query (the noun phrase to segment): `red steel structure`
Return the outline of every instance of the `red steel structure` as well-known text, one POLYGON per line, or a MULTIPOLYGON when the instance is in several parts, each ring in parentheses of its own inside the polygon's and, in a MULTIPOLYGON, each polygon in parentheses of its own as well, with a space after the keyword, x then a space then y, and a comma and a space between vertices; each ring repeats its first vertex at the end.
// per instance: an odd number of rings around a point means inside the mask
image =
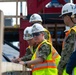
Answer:
MULTIPOLYGON (((61 7, 56 7, 46 8, 45 5, 53 0, 27 0, 27 11, 28 15, 30 15, 34 13, 45 14, 58 13, 58 15, 61 11, 61 7)), ((27 18, 26 20, 22 18, 20 18, 20 25, 19 34, 20 48, 20 57, 24 56, 24 55, 26 51, 26 47, 28 46, 27 42, 23 40, 23 30, 28 26, 30 26, 29 20, 27 18)), ((63 5, 66 3, 65 0, 58 0, 59 3, 63 5)), ((74 3, 76 3, 76 0, 74 0, 74 3)), ((22 16, 22 13, 21 14, 22 16)))

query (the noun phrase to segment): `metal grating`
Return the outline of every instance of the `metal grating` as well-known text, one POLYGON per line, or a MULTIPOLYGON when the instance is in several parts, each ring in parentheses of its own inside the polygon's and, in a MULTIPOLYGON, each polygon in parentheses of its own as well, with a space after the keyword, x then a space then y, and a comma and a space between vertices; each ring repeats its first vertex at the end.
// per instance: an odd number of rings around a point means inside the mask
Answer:
MULTIPOLYGON (((0 0, 0 2, 16 2, 17 0, 4 0, 0 0)), ((27 1, 25 0, 19 0, 17 1, 27 1)))

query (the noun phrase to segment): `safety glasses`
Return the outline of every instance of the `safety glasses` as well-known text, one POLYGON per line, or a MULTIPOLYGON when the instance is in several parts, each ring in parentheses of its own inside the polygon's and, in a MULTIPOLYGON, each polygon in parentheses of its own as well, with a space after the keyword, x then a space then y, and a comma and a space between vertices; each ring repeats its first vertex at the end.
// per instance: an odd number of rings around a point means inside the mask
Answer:
POLYGON ((37 33, 33 33, 33 38, 35 36, 39 36, 41 32, 35 32, 37 33))

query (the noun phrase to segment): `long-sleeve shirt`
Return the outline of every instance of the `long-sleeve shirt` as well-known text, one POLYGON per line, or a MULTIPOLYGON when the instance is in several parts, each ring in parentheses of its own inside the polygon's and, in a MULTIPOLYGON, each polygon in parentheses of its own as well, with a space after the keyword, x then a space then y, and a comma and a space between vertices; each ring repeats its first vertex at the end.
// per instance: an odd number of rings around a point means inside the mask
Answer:
POLYGON ((22 61, 26 61, 31 60, 32 56, 35 51, 37 47, 38 46, 34 46, 33 48, 32 46, 33 53, 32 53, 30 48, 28 47, 26 48, 26 52, 24 56, 22 57, 21 58, 22 61))
POLYGON ((72 30, 66 39, 64 45, 64 47, 61 53, 61 58, 58 66, 58 70, 63 72, 64 67, 65 68, 70 56, 71 56, 72 53, 74 49, 74 45, 75 41, 76 32, 72 30))

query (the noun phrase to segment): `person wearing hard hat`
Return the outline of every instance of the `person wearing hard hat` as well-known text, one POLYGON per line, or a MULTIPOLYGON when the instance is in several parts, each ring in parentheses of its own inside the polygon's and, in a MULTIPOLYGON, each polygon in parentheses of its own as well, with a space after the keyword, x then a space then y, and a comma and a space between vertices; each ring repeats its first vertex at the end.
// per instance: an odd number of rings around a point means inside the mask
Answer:
MULTIPOLYGON (((40 15, 36 13, 35 13, 31 15, 29 22, 33 25, 35 23, 43 24, 42 23, 42 19, 40 15)), ((50 32, 45 28, 44 32, 45 30, 44 35, 46 40, 52 43, 52 40, 50 32)))
MULTIPOLYGON (((75 45, 74 50, 71 56, 70 57, 69 62, 67 64, 66 68, 66 72, 71 75, 76 75, 76 40, 75 41, 75 45)), ((75 22, 76 20, 76 3, 74 9, 72 16, 73 17, 75 18, 75 22)), ((76 36, 74 37, 76 38, 76 36)))
POLYGON ((70 29, 69 33, 66 38, 64 42, 64 48, 63 48, 61 53, 61 57, 58 67, 58 74, 61 75, 68 75, 66 72, 66 65, 68 62, 69 58, 73 52, 74 50, 75 42, 76 38, 75 40, 76 32, 76 31, 75 27, 76 29, 75 24, 76 23, 73 17, 72 16, 73 11, 75 4, 71 3, 66 3, 62 8, 61 15, 59 16, 62 16, 64 21, 65 25, 70 27, 70 29))
POLYGON ((47 40, 45 40, 44 33, 44 29, 42 25, 37 23, 35 23, 34 25, 33 23, 32 29, 32 33, 35 41, 37 45, 38 45, 36 50, 32 57, 33 58, 29 61, 24 62, 22 61, 19 63, 29 67, 31 66, 32 70, 32 75, 57 75, 57 69, 54 59, 52 57, 52 47, 51 43, 47 42, 47 40))
POLYGON ((33 24, 36 23, 42 23, 42 19, 40 15, 36 13, 35 13, 31 15, 30 18, 29 22, 33 24))
MULTIPOLYGON (((32 14, 34 15, 31 15, 29 22, 32 24, 38 23, 42 25, 42 19, 40 15, 36 13, 32 14)), ((57 66, 59 62, 61 57, 55 48, 53 47, 52 53, 54 58, 55 58, 56 64, 57 66)), ((52 40, 50 32, 45 28, 44 29, 44 36, 46 40, 52 44, 52 40)))
POLYGON ((11 60, 14 62, 26 61, 31 60, 31 58, 33 54, 34 53, 36 48, 36 44, 32 34, 32 27, 30 26, 31 27, 26 27, 24 30, 24 32, 23 39, 27 41, 29 45, 26 49, 26 53, 23 57, 14 59, 11 60))

